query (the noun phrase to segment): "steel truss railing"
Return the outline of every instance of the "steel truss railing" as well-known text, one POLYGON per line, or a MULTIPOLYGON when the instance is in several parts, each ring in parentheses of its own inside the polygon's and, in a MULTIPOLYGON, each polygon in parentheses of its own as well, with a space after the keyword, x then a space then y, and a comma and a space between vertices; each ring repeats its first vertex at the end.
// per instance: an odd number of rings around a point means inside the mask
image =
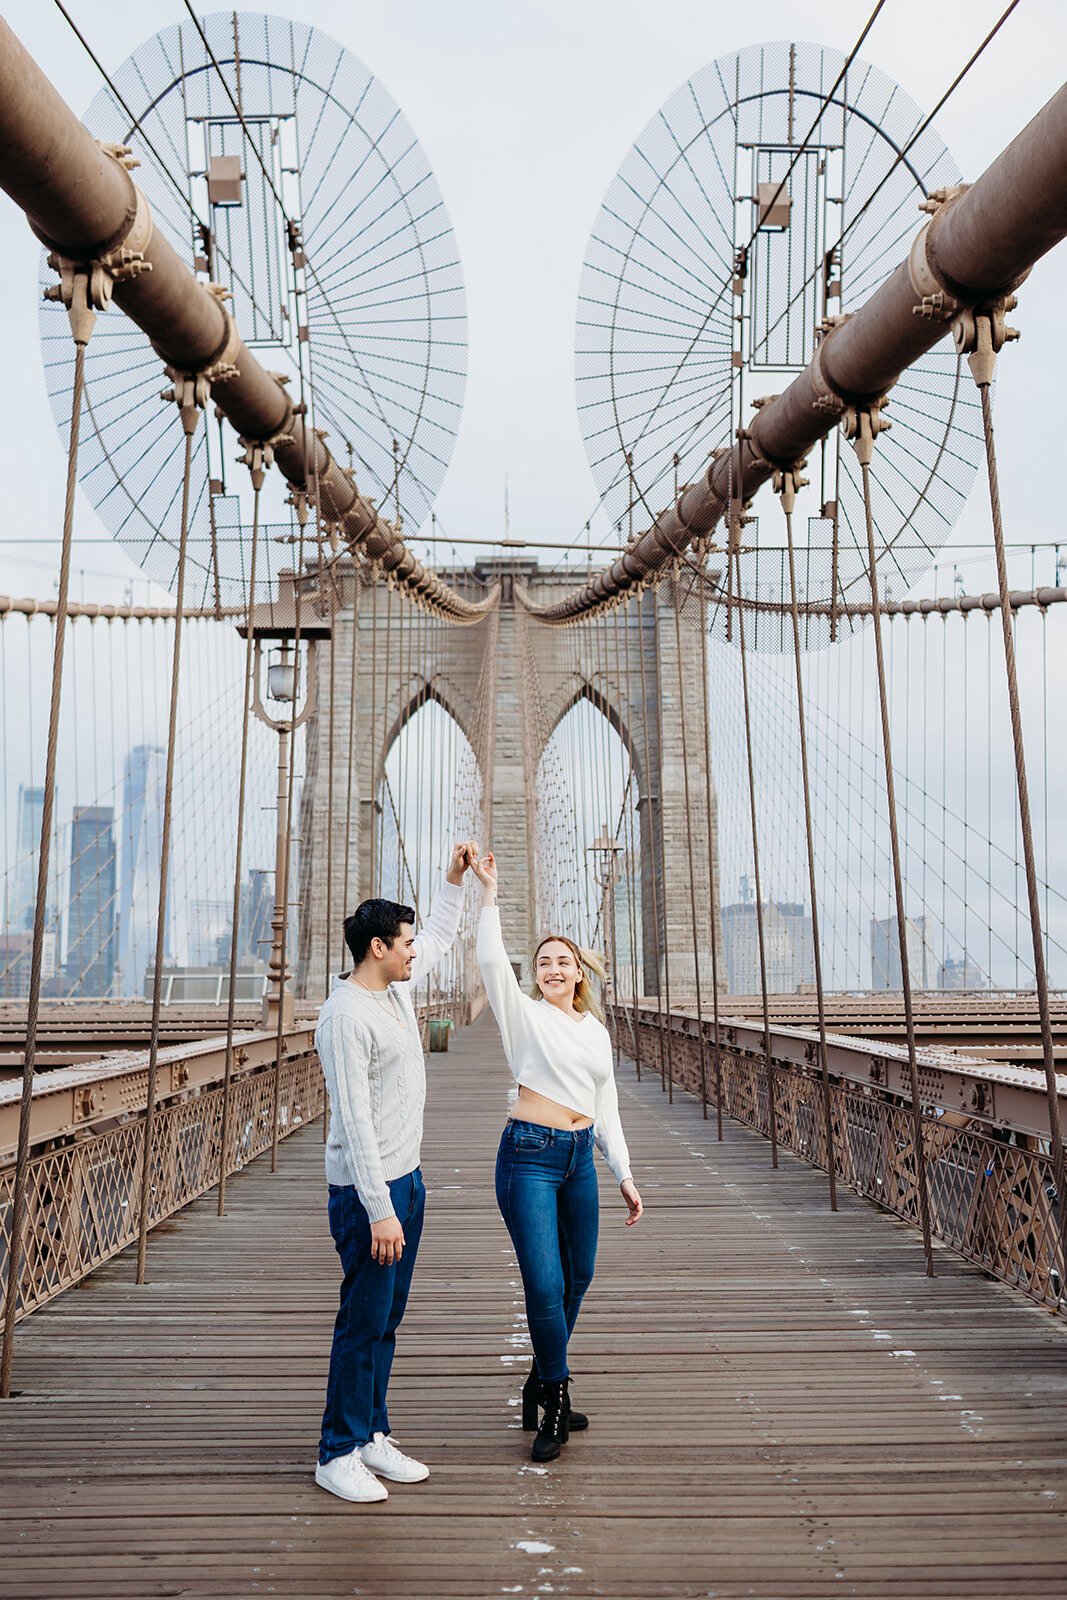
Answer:
MULTIPOLYGON (((865 1088, 832 1081, 827 1088, 836 1180, 917 1228, 920 1224, 918 1171, 925 1165, 932 1236, 961 1256, 1053 1312, 1067 1316, 1064 1256, 1056 1214, 1052 1161, 1026 1134, 1027 1144, 1011 1143, 1012 1129, 984 1129, 958 1114, 923 1114, 923 1164, 916 1163, 911 1107, 905 1099, 879 1087, 865 1088)), ((769 1139, 772 1120, 778 1144, 820 1170, 827 1171, 825 1089, 817 1071, 772 1058, 769 1073, 763 1052, 721 1045, 721 1111, 769 1139)), ((651 1010, 640 1014, 634 1042, 634 1011, 621 1005, 613 1009, 621 1048, 638 1044, 644 1060, 658 1059, 661 1040, 671 1082, 716 1105, 715 1084, 701 1065, 701 1041, 693 1017, 659 1017, 651 1010)))
MULTIPOLYGON (((137 1240, 142 1179, 145 1110, 112 1129, 32 1157, 28 1167, 16 1316, 22 1319, 137 1240)), ((219 1182, 223 1169, 229 1177, 272 1146, 276 1088, 279 1106, 279 1133, 282 1138, 324 1113, 325 1094, 322 1073, 314 1050, 305 1050, 233 1079, 230 1089, 225 1152, 223 1134, 226 1097, 222 1083, 157 1108, 153 1122, 149 1179, 149 1227, 171 1216, 219 1182)), ((0 1171, 0 1277, 7 1273, 15 1167, 0 1171)))

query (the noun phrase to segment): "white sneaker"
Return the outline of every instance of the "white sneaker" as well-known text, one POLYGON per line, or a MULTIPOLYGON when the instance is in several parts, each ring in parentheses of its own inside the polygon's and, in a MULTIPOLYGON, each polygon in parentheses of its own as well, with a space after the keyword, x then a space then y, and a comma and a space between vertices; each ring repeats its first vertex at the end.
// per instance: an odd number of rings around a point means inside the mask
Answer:
POLYGON ((363 1446, 360 1452, 363 1464, 373 1473, 396 1482, 411 1483, 422 1481, 429 1477, 430 1469, 426 1465, 403 1453, 398 1449, 390 1436, 377 1431, 370 1442, 363 1446))
POLYGON ((315 1474, 315 1481, 321 1487, 341 1498, 353 1502, 364 1503, 382 1501, 388 1498, 388 1490, 363 1463, 359 1448, 347 1454, 318 1465, 315 1474))

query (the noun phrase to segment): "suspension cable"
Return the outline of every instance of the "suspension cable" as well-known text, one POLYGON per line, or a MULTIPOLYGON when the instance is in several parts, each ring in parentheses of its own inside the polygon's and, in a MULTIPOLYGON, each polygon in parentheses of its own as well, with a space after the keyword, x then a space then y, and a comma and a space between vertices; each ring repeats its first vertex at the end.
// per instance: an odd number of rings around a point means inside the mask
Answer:
POLYGON ((211 388, 203 377, 175 375, 172 396, 179 409, 185 437, 181 516, 171 676, 165 787, 161 837, 160 879, 153 978, 152 1007, 141 1176, 141 1187, 136 1282, 144 1284, 149 1214, 151 1208, 156 1081, 159 1045, 163 963, 165 947, 174 774, 189 521, 190 485, 194 434, 211 388))
POLYGON ((262 467, 255 467, 252 473, 253 492, 253 517, 250 562, 241 740, 234 863, 234 888, 232 910, 230 961, 223 1088, 219 1189, 216 1212, 220 1218, 224 1213, 226 1183, 228 1174, 232 1075, 241 902, 248 743, 253 686, 254 658, 254 614, 257 558, 259 537, 260 494, 263 480, 262 467))
MULTIPOLYGON (((693 840, 686 705, 687 696, 682 666, 680 576, 679 567, 676 563, 672 579, 674 603, 675 642, 686 826, 686 836, 689 876, 691 923, 699 1047, 702 1114, 707 1119, 708 1092, 706 1046, 703 1022, 698 923, 696 897, 696 877, 693 840)), ((714 907, 711 916, 712 938, 714 935, 714 907)))
POLYGON ((615 681, 625 698, 626 728, 626 747, 630 763, 629 784, 631 798, 625 813, 628 837, 627 884, 627 911, 633 1007, 632 1027, 636 1074, 639 1082, 641 1074, 641 1060, 636 899, 636 871, 640 858, 636 844, 634 824, 634 801, 636 770, 635 753, 631 745, 633 712, 629 689, 630 655, 629 641, 627 641, 625 688, 620 659, 620 620, 624 607, 617 601, 614 606, 615 681))
POLYGON ((786 523, 795 675, 803 793, 813 952, 819 1032, 819 1058, 821 1071, 830 1209, 837 1211, 836 1168, 826 1035, 826 1020, 818 910, 814 835, 810 788, 806 722, 803 687, 798 596, 792 525, 792 515, 796 489, 803 483, 796 471, 780 474, 780 499, 786 523))
POLYGON ((713 803, 711 761, 707 639, 707 593, 704 579, 709 545, 706 539, 702 547, 699 572, 703 745, 706 822, 708 842, 709 891, 711 906, 711 943, 713 1022, 713 1065, 716 1083, 717 1139, 723 1140, 723 1109, 718 949, 718 940, 721 923, 721 877, 717 870, 717 800, 713 803))
MULTIPOLYGON (((655 964, 656 1001, 659 1044, 661 1091, 665 1090, 667 1074, 663 1022, 663 986, 661 982, 659 892, 657 880, 663 857, 662 848, 657 849, 657 822, 661 815, 661 795, 656 791, 658 780, 652 770, 648 721, 649 706, 645 657, 645 593, 640 591, 637 602, 638 643, 641 689, 641 716, 645 761, 645 793, 644 798, 649 846, 647 857, 652 899, 652 947, 655 964)), ((651 592, 653 608, 658 605, 658 596, 654 587, 651 592)), ((643 925, 643 946, 647 942, 643 925)), ((642 923, 646 921, 643 904, 642 923)))
MULTIPOLYGON (((282 865, 282 884, 276 887, 281 919, 275 1053, 272 1111, 271 1172, 276 1173, 280 1125, 282 1062, 286 1012, 287 956, 289 921, 289 889, 292 852, 292 829, 296 758, 296 719, 289 733, 288 770, 285 803, 285 829, 282 865)), ((294 588, 294 632, 293 636, 294 672, 298 681, 299 652, 301 640, 304 560, 304 527, 301 521, 298 539, 298 551, 294 588)), ((307 695, 313 693, 309 661, 307 695)))
MULTIPOLYGON (((744 608, 739 605, 737 612, 742 680, 754 878, 757 933, 764 1029, 764 1047, 768 1102, 768 1128, 771 1147, 772 1167, 777 1168, 778 1160, 774 1082, 771 1047, 764 922, 759 857, 757 816, 746 642, 744 623, 744 608)), ((733 501, 730 542, 735 563, 737 593, 741 593, 740 540, 742 520, 740 502, 733 501)))
POLYGON ((15 1179, 12 1196, 4 1313, 3 1349, 0 1358, 0 1398, 10 1398, 13 1349, 23 1251, 22 1235, 28 1178, 32 1101, 42 977, 45 926, 56 780, 57 755, 72 548, 80 421, 83 400, 85 351, 95 323, 95 312, 89 302, 89 279, 85 273, 74 276, 67 305, 75 347, 75 361, 58 594, 53 634, 53 665, 42 811, 27 1017, 27 1034, 23 1064, 15 1179))
POLYGON ((1059 1096, 1049 1002, 1038 876, 1036 868, 1024 739, 1006 561, 990 390, 997 350, 1014 332, 1004 327, 1003 314, 1015 304, 1012 296, 1002 306, 980 312, 973 318, 967 342, 971 347, 969 363, 981 400, 992 521, 1000 601, 1004 657, 1011 722, 1017 794, 1032 939, 1036 989, 1049 1111, 1050 1151, 1058 1205, 1061 1246, 1067 1254, 1067 1187, 1065 1183, 1064 1150, 1059 1111, 1059 1096))
POLYGON ((889 713, 869 469, 876 432, 885 426, 877 407, 872 410, 846 413, 846 430, 850 430, 861 469, 868 551, 868 574, 871 596, 887 806, 890 837, 900 965, 908 1052, 914 1173, 927 1276, 934 1276, 927 1166, 916 1049, 916 1042, 907 940, 907 930, 896 801, 889 713))
MULTIPOLYGON (((352 804, 356 739, 356 690, 358 663, 358 640, 359 606, 362 590, 361 571, 355 567, 353 575, 354 583, 351 626, 352 634, 350 664, 347 774, 345 804, 345 838, 343 880, 343 916, 348 917, 351 903, 350 894, 350 865, 352 804)), ((372 624, 371 718, 373 723, 374 701, 374 660, 377 642, 374 637, 372 624)), ((370 820, 371 841, 371 888, 373 891, 373 867, 374 831, 372 810, 370 820)), ((342 931, 341 944, 341 966, 345 965, 345 947, 342 931)), ((373 583, 372 602, 378 587, 373 583)))

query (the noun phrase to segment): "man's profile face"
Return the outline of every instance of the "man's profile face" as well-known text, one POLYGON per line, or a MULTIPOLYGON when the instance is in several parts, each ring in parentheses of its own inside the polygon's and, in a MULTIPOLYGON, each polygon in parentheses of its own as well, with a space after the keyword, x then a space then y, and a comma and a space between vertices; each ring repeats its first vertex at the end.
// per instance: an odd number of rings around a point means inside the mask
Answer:
POLYGON ((380 974, 388 982, 402 982, 410 980, 414 953, 414 929, 411 923, 400 923, 398 934, 390 946, 380 939, 375 941, 376 952, 380 950, 380 974))

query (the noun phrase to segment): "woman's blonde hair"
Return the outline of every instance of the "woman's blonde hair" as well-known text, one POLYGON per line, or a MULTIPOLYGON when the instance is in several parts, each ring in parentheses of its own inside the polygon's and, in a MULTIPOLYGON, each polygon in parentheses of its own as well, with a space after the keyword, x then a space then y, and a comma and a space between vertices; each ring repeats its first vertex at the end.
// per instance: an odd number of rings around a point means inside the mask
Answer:
POLYGON ((549 942, 560 942, 567 947, 578 962, 582 973, 574 993, 574 1007, 579 1012, 592 1014, 600 1023, 605 1023, 605 1013, 589 976, 590 973, 602 983, 606 980, 607 970, 603 957, 597 952, 579 947, 566 936, 550 933, 541 938, 533 953, 529 978, 528 992, 534 999, 544 999, 536 981, 536 965, 539 952, 549 942))

